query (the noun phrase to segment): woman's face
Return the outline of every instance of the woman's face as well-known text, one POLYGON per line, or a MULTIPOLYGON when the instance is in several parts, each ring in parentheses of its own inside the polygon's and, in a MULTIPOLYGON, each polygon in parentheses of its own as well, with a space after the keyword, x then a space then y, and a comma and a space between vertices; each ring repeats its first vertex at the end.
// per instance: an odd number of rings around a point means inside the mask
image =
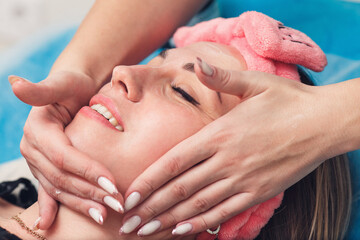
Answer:
POLYGON ((197 78, 193 70, 193 66, 198 56, 210 64, 226 69, 235 70, 246 70, 246 64, 241 55, 231 47, 213 43, 201 42, 182 48, 168 50, 165 54, 161 54, 146 65, 128 66, 119 66, 114 69, 111 83, 107 84, 90 100, 90 107, 82 108, 65 131, 74 146, 96 160, 102 162, 115 176, 121 192, 125 191, 129 185, 143 170, 182 140, 192 135, 204 126, 227 112, 239 102, 238 97, 213 91, 204 86, 197 78))

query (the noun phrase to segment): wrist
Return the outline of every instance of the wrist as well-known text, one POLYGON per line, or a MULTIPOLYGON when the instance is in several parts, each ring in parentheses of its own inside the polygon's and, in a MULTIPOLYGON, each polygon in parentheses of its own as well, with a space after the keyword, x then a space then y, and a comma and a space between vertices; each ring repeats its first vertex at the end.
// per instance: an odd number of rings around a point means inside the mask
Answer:
POLYGON ((358 78, 335 84, 319 87, 321 90, 321 100, 323 103, 323 109, 318 111, 323 111, 327 114, 319 117, 324 118, 319 120, 322 124, 322 130, 328 136, 325 138, 328 142, 328 148, 327 150, 331 156, 326 156, 327 158, 358 149, 360 148, 360 98, 359 94, 360 88, 360 78, 358 78))

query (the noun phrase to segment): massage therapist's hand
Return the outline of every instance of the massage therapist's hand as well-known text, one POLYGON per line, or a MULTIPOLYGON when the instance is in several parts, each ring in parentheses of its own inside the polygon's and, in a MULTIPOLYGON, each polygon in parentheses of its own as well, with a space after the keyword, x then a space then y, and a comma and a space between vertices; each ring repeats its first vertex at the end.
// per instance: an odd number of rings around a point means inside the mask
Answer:
MULTIPOLYGON (((105 196, 110 196, 117 191, 114 185, 114 179, 110 172, 103 166, 75 149, 64 133, 64 128, 72 119, 81 106, 88 104, 88 100, 98 90, 90 83, 94 82, 86 75, 81 73, 67 72, 63 71, 51 74, 46 80, 36 84, 15 76, 10 76, 9 80, 16 96, 24 102, 33 106, 24 127, 24 135, 21 141, 20 147, 22 155, 26 158, 28 164, 33 174, 39 181, 41 185, 39 189, 40 219, 38 227, 42 229, 49 229, 56 215, 58 206, 55 200, 59 201, 71 208, 90 217, 89 209, 93 208, 98 210, 105 219, 107 210, 103 205, 105 196), (110 193, 105 192, 99 185, 110 193)), ((96 212, 92 210, 93 218, 101 221, 96 212)), ((122 201, 120 194, 117 194, 117 199, 122 201)))
MULTIPOLYGON (((288 188, 316 168, 324 159, 340 154, 342 150, 330 147, 336 145, 340 146, 343 142, 335 142, 340 138, 339 129, 333 126, 341 126, 341 117, 335 118, 331 117, 342 108, 335 92, 335 86, 314 87, 266 73, 246 71, 240 72, 227 71, 212 67, 200 61, 195 67, 197 76, 205 85, 214 90, 239 96, 242 102, 225 115, 206 126, 196 134, 180 143, 153 164, 131 184, 125 195, 125 215, 122 231, 126 233, 136 230, 141 235, 148 235, 175 225, 174 235, 197 233, 215 227, 250 207, 274 197, 288 188)), ((336 89, 341 90, 341 86, 336 89)))

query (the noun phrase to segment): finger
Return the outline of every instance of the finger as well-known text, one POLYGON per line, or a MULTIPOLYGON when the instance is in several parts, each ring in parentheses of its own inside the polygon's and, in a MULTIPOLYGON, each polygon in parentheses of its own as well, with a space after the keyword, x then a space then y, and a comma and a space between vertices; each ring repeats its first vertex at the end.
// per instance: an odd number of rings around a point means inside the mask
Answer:
POLYGON ((63 156, 59 158, 53 158, 52 160, 56 166, 65 171, 73 173, 76 175, 86 179, 92 183, 94 183, 99 186, 107 192, 113 195, 120 195, 118 190, 114 183, 115 181, 110 171, 106 169, 103 165, 96 161, 95 161, 73 147, 68 145, 64 147, 62 151, 60 147, 59 151, 62 152, 57 154, 63 153, 63 156), (73 159, 77 159, 77 161, 71 160, 73 159))
POLYGON ((54 123, 48 124, 48 130, 45 135, 39 128, 39 125, 33 125, 32 127, 24 128, 24 133, 25 139, 20 146, 21 152, 29 162, 34 162, 34 165, 39 166, 44 174, 48 172, 49 173, 47 169, 43 167, 48 161, 61 170, 78 176, 85 179, 91 183, 98 185, 110 194, 119 195, 119 193, 116 187, 114 178, 110 171, 100 163, 92 159, 72 146, 70 141, 64 133, 59 125, 54 123), (31 155, 37 152, 31 152, 31 149, 36 149, 41 155, 39 159, 31 155), (32 139, 33 132, 38 132, 38 135, 36 139, 32 139), (48 136, 52 135, 52 141, 48 141, 48 136), (30 142, 26 140, 30 138, 30 142))
POLYGON ((253 196, 249 193, 239 193, 239 194, 232 196, 216 206, 205 212, 185 221, 179 223, 173 231, 173 235, 186 235, 193 234, 205 231, 208 229, 212 229, 217 227, 228 220, 232 217, 247 209, 252 206, 253 196))
MULTIPOLYGON (((140 239, 148 240, 157 239, 166 240, 170 240, 170 239, 172 240, 177 239, 170 233, 172 232, 172 228, 168 228, 170 229, 166 229, 162 231, 160 231, 151 236, 147 237, 148 236, 144 236, 140 239)), ((180 238, 178 239, 182 239, 184 238, 180 238)), ((130 236, 129 239, 131 238, 130 236)))
POLYGON ((41 175, 38 176, 40 182, 41 182, 43 187, 50 196, 75 211, 81 213, 86 216, 90 217, 96 222, 101 225, 102 225, 107 215, 106 208, 100 204, 96 202, 78 197, 73 195, 66 192, 61 191, 53 186, 41 175))
POLYGON ((53 223, 57 213, 58 209, 58 205, 56 201, 49 195, 46 192, 43 188, 41 184, 39 185, 38 194, 39 212, 40 220, 35 223, 34 226, 42 230, 46 230, 50 228, 53 223))
POLYGON ((178 223, 191 218, 200 214, 206 211, 221 202, 225 199, 232 195, 233 195, 232 184, 229 179, 225 179, 216 182, 205 188, 195 194, 190 198, 185 201, 181 202, 177 205, 158 216, 153 220, 146 224, 138 231, 138 235, 149 235, 159 230, 166 229, 177 224, 178 223), (157 220, 160 226, 156 229, 150 227, 155 226, 157 220), (154 231, 146 230, 150 229, 154 231))
POLYGON ((209 88, 218 91, 238 96, 242 98, 247 98, 251 96, 255 96, 263 92, 267 89, 267 78, 274 76, 262 72, 248 71, 239 71, 225 70, 208 64, 200 58, 197 58, 197 63, 195 66, 195 71, 197 76, 201 82, 209 88))
POLYGON ((144 200, 157 189, 173 178, 177 176, 198 163, 212 156, 217 151, 217 145, 209 143, 208 135, 213 131, 211 130, 206 131, 206 127, 193 136, 183 141, 170 150, 158 160, 149 167, 139 176, 133 182, 128 189, 125 195, 126 198, 125 203, 125 210, 128 211, 144 200), (202 146, 208 146, 205 148, 202 146))
MULTIPOLYGON (((106 192, 104 190, 100 189, 84 180, 71 174, 67 174, 53 166, 49 161, 45 160, 43 164, 41 164, 37 167, 31 164, 28 164, 42 185, 41 180, 45 178, 58 191, 65 191, 78 197, 95 201, 102 204, 105 204, 114 210, 120 213, 124 212, 121 202, 124 202, 120 194, 118 194, 115 196, 111 196, 106 192), (40 176, 44 178, 38 177, 40 176)), ((31 155, 34 156, 39 160, 45 158, 38 152, 31 155)))
MULTIPOLYGON (((137 226, 129 225, 133 216, 138 216, 141 220, 142 223, 146 223, 152 219, 182 201, 189 198, 195 193, 209 185, 211 185, 215 182, 221 179, 224 175, 219 167, 215 156, 209 159, 183 173, 179 176, 159 189, 134 210, 127 213, 123 218, 124 226, 124 232, 128 233, 137 226)), ((184 219, 178 219, 178 222, 172 223, 174 225, 184 219)), ((172 225, 166 225, 169 227, 172 225)))
POLYGON ((42 106, 55 103, 67 98, 71 97, 73 93, 69 90, 64 81, 57 81, 51 78, 50 79, 46 79, 38 83, 33 83, 23 78, 15 76, 9 76, 9 81, 12 86, 12 89, 15 95, 23 102, 33 106, 42 106))

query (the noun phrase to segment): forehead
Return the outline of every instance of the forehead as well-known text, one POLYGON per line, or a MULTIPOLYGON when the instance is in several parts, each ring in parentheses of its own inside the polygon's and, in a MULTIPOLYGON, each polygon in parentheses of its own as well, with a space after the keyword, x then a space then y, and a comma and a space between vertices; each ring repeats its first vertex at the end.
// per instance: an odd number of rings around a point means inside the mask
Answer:
POLYGON ((170 49, 167 53, 166 60, 167 58, 167 62, 180 62, 184 63, 189 62, 195 63, 196 57, 200 57, 208 63, 221 68, 229 70, 246 70, 247 68, 246 62, 240 52, 233 47, 221 44, 209 42, 199 42, 180 48, 170 49))
POLYGON ((183 51, 189 51, 188 55, 189 54, 196 54, 201 56, 205 59, 211 64, 221 67, 225 67, 230 70, 246 70, 246 63, 243 57, 238 50, 233 47, 226 45, 216 43, 208 42, 199 42, 187 46, 183 48, 183 51))

